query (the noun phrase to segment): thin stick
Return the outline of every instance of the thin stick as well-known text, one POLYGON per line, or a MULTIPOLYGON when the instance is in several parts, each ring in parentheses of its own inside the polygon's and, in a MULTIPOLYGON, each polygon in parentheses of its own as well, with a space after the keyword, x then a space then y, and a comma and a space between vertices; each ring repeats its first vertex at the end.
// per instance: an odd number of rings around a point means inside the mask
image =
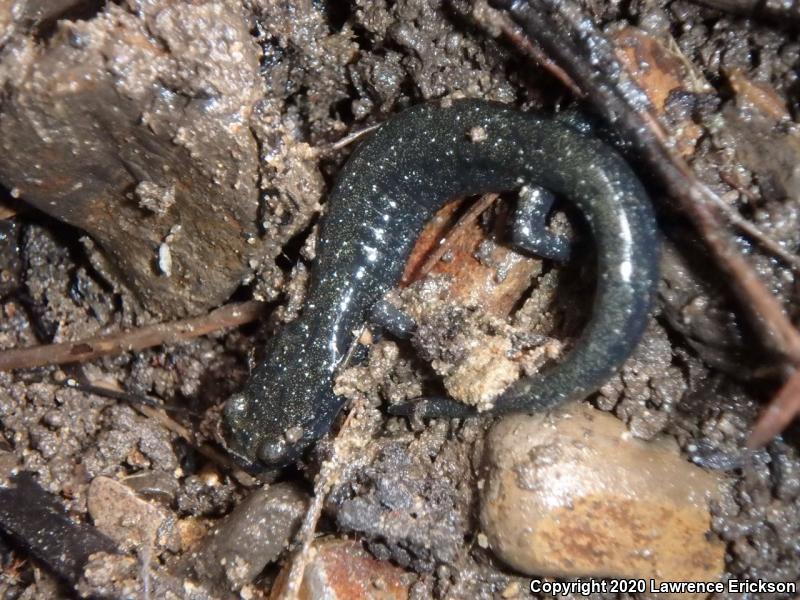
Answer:
POLYGON ((199 418, 201 415, 187 408, 178 406, 169 406, 163 405, 154 399, 144 395, 138 395, 132 394, 108 387, 89 384, 80 383, 74 379, 68 379, 62 385, 68 389, 72 389, 89 394, 98 395, 125 402, 132 405, 141 404, 157 409, 192 415, 199 418))
POLYGON ((356 141, 365 135, 375 130, 381 126, 381 122, 353 132, 334 142, 323 149, 324 152, 330 152, 338 150, 356 141))
POLYGON ((151 406, 139 404, 135 404, 131 406, 145 416, 154 420, 167 429, 180 437, 201 455, 225 469, 241 484, 246 487, 252 487, 259 483, 257 479, 238 467, 230 457, 207 443, 200 444, 193 432, 168 416, 162 409, 157 409, 151 406))
POLYGON ((135 351, 164 344, 174 344, 190 340, 217 331, 255 321, 262 315, 265 304, 256 300, 240 303, 228 304, 205 315, 171 322, 158 324, 79 341, 43 345, 27 348, 0 351, 0 371, 23 368, 30 368, 48 365, 88 361, 99 357, 131 351, 135 351))
POLYGON ((169 407, 161 406, 151 398, 127 393, 118 388, 112 388, 107 385, 85 384, 70 380, 64 385, 68 389, 73 389, 81 392, 110 398, 125 402, 135 410, 147 418, 152 419, 164 428, 180 437, 200 454, 225 469, 229 470, 234 478, 246 487, 251 487, 258 483, 256 479, 237 466, 230 457, 218 451, 209 444, 200 444, 192 431, 170 417, 164 412, 169 407))
POLYGON ((526 37, 524 32, 509 19, 505 18, 499 20, 498 24, 504 35, 515 45, 558 80, 577 97, 583 97, 583 92, 560 66, 547 56, 540 46, 531 39, 526 37))
POLYGON ((785 430, 797 414, 797 407, 800 402, 800 368, 792 374, 755 423, 747 441, 747 448, 756 449, 768 443, 777 433, 785 430))
POLYGON ((322 510, 325 499, 333 486, 338 481, 345 466, 352 458, 352 452, 357 451, 359 446, 359 436, 355 427, 355 417, 362 412, 365 405, 364 400, 358 399, 352 403, 350 410, 335 440, 332 458, 324 462, 315 480, 314 496, 305 516, 302 524, 295 538, 299 546, 293 557, 286 583, 280 596, 281 600, 297 600, 306 566, 310 556, 311 545, 322 510))
MULTIPOLYGON (((314 495, 300 528, 295 537, 298 547, 291 560, 291 564, 285 585, 279 596, 281 600, 297 600, 310 553, 316 527, 322 512, 324 501, 334 484, 340 479, 345 468, 352 460, 354 452, 363 452, 362 442, 365 438, 356 427, 356 417, 361 414, 365 406, 365 399, 357 398, 351 404, 343 423, 334 440, 331 458, 323 462, 315 480, 314 495)), ((358 345, 358 341, 367 326, 362 325, 350 346, 345 359, 339 369, 339 374, 348 367, 358 345)))

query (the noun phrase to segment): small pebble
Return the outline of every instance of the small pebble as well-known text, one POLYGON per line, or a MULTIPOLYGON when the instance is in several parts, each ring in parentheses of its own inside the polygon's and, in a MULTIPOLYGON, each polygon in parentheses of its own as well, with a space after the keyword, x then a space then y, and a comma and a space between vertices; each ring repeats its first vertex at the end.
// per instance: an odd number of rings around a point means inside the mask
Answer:
POLYGON ((276 560, 291 541, 305 513, 308 500, 307 495, 291 484, 281 483, 261 488, 252 493, 237 506, 233 512, 219 522, 209 535, 192 551, 184 555, 178 568, 182 572, 214 585, 225 584, 229 590, 239 590, 254 580, 267 564, 276 560))
POLYGON ((165 508, 151 503, 141 498, 129 487, 123 483, 104 476, 98 476, 91 483, 88 490, 87 501, 88 511, 96 527, 113 540, 123 549, 135 548, 140 550, 163 549, 178 550, 179 540, 175 526, 176 516, 165 508))

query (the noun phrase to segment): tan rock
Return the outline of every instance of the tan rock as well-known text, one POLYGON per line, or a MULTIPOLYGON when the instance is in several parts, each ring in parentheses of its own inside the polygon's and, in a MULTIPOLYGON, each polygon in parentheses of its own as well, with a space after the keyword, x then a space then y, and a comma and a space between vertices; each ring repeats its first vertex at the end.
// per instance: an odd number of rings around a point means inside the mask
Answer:
POLYGON ((99 476, 94 479, 89 486, 87 499, 88 511, 96 527, 116 542, 124 549, 136 548, 141 549, 166 549, 177 550, 179 546, 175 516, 167 509, 142 499, 125 484, 107 477, 99 476))
POLYGON ((674 444, 664 440, 645 442, 633 438, 618 419, 582 403, 545 415, 514 415, 499 422, 488 436, 485 460, 487 467, 480 521, 494 553, 514 568, 529 575, 572 577, 653 578, 657 580, 708 581, 717 580, 724 571, 724 545, 709 535, 710 517, 707 500, 718 492, 719 479, 680 458, 674 444))
MULTIPOLYGON (((306 566, 303 579, 298 596, 298 600, 310 600, 321 598, 332 600, 399 600, 409 598, 409 584, 416 578, 390 563, 377 560, 364 550, 359 542, 329 538, 315 541, 312 548, 311 557, 306 566)), ((271 592, 270 599, 275 600, 283 597, 290 565, 289 563, 280 574, 271 592)))

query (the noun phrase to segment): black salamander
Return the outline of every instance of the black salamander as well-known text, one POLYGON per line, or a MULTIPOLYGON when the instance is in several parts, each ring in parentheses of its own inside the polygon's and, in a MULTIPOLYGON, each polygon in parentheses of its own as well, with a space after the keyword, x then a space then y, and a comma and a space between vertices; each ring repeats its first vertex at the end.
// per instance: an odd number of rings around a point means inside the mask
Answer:
MULTIPOLYGON (((495 401, 493 412, 536 411, 588 396, 609 378, 634 349, 643 332, 658 276, 658 238, 653 210, 644 189, 625 161, 608 146, 562 123, 484 101, 462 100, 443 108, 429 104, 415 106, 390 119, 355 150, 341 172, 328 201, 328 211, 323 220, 307 300, 301 316, 268 341, 264 361, 254 371, 244 390, 230 398, 223 413, 230 450, 243 462, 277 466, 296 460, 307 447, 328 432, 344 401, 333 393, 333 377, 354 340, 354 332, 366 321, 371 308, 397 282, 415 240, 425 224, 446 201, 460 196, 524 188, 531 190, 520 203, 511 238, 518 247, 541 256, 563 260, 567 243, 547 231, 546 218, 555 193, 581 210, 593 235, 598 277, 592 315, 579 340, 561 363, 533 377, 517 380, 495 401)), ((462 417, 474 414, 474 409, 451 399, 427 400, 414 411, 422 416, 462 417)))

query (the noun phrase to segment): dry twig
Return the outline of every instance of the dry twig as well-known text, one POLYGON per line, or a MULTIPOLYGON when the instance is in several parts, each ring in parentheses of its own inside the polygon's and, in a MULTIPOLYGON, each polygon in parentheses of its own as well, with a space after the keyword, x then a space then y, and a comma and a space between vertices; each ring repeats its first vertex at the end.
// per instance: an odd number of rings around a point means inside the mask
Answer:
POLYGON ((476 201, 468 209, 449 230, 436 249, 432 251, 414 275, 413 279, 422 279, 430 272, 442 257, 453 245, 460 237, 466 229, 468 225, 477 220, 480 215, 492 205, 499 196, 497 193, 490 193, 482 196, 476 201))
POLYGON ((78 341, 43 345, 27 348, 0 351, 0 370, 7 370, 86 361, 100 357, 130 351, 135 351, 164 344, 173 344, 190 340, 217 331, 255 321, 262 315, 265 304, 256 300, 240 303, 228 304, 205 315, 171 322, 147 326, 141 328, 78 341))
POLYGON ((800 369, 796 369, 760 416, 747 439, 747 448, 756 449, 770 442, 776 432, 780 432, 787 428, 796 415, 798 398, 800 398, 800 369))
MULTIPOLYGON (((372 435, 364 435, 363 424, 359 429, 359 418, 362 414, 366 405, 364 399, 357 399, 351 403, 348 413, 335 437, 330 458, 323 463, 315 478, 314 495, 300 528, 295 537, 295 541, 298 547, 291 559, 289 571, 285 582, 278 596, 281 600, 297 600, 302 582, 306 566, 311 555, 311 546, 325 499, 332 488, 340 479, 348 466, 352 463, 354 456, 363 455, 363 446, 371 440, 372 435)), ((348 367, 365 327, 362 326, 350 347, 339 372, 348 367)))
POLYGON ((377 124, 371 125, 350 133, 338 140, 323 148, 323 152, 332 152, 343 148, 355 142, 365 135, 375 130, 381 126, 381 122, 377 124))
MULTIPOLYGON (((739 213, 720 198, 715 195, 715 203, 726 216, 730 222, 752 238, 764 248, 796 271, 800 272, 800 257, 788 251, 778 242, 751 222, 742 217, 739 213)), ((720 173, 720 178, 738 192, 752 200, 755 199, 753 194, 744 188, 741 184, 724 171, 720 173)))
POLYGON ((294 600, 298 598, 306 566, 310 557, 311 545, 322 510, 325 499, 332 488, 339 480, 346 466, 353 459, 353 452, 357 452, 369 438, 360 434, 356 426, 357 416, 361 414, 365 406, 364 401, 354 401, 346 418, 336 437, 331 458, 324 462, 315 480, 314 496, 295 539, 299 547, 292 558, 289 573, 280 596, 281 600, 294 600))

